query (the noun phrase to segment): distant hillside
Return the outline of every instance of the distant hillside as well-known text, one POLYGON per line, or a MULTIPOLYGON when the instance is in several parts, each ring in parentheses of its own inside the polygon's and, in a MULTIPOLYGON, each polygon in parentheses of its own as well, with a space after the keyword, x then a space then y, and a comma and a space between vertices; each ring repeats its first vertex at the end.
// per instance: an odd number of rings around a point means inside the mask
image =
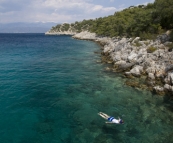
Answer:
MULTIPOLYGON (((52 27, 48 32, 49 33, 61 33, 67 31, 69 32, 67 33, 78 33, 84 31, 94 32, 95 33, 99 36, 104 36, 115 37, 119 36, 124 37, 122 36, 129 37, 140 37, 143 39, 152 39, 156 38, 157 35, 163 33, 167 30, 172 30, 173 28, 173 9, 172 11, 173 4, 173 0, 155 0, 155 2, 154 3, 150 3, 146 5, 132 6, 121 11, 113 13, 115 14, 110 16, 97 18, 93 20, 92 19, 88 20, 84 20, 80 22, 70 23, 72 24, 65 23, 61 25, 57 25, 52 27)), ((172 40, 173 38, 173 31, 172 33, 172 40)))
POLYGON ((33 23, 24 23, 18 22, 20 23, 8 23, 4 24, 0 23, 0 33, 44 33, 50 29, 51 27, 56 25, 57 23, 50 22, 46 23, 39 22, 33 23))

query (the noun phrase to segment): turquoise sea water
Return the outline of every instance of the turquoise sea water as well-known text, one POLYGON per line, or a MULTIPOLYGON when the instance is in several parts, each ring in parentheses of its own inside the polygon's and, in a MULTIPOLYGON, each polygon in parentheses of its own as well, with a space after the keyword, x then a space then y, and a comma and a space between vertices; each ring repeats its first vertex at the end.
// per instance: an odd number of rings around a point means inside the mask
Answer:
POLYGON ((74 40, 69 36, 46 36, 43 34, 0 34, 0 142, 3 143, 169 143, 173 142, 173 105, 163 97, 157 95, 153 95, 149 92, 135 89, 124 85, 125 79, 120 75, 113 73, 105 72, 106 65, 95 62, 100 59, 100 55, 93 52, 100 51, 100 47, 95 42, 74 40), (117 118, 122 117, 126 123, 122 125, 110 124, 105 124, 105 120, 96 114, 101 111, 117 118))

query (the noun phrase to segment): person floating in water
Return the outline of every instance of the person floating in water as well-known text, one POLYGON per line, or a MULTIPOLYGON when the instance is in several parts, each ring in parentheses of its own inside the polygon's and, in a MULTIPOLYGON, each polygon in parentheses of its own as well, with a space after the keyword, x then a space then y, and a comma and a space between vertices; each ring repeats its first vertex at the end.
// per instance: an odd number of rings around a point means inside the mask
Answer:
POLYGON ((120 124, 124 124, 124 121, 123 120, 119 118, 120 119, 115 119, 115 118, 108 115, 102 112, 99 112, 98 115, 99 115, 103 118, 109 121, 110 122, 104 122, 107 123, 113 123, 120 124))

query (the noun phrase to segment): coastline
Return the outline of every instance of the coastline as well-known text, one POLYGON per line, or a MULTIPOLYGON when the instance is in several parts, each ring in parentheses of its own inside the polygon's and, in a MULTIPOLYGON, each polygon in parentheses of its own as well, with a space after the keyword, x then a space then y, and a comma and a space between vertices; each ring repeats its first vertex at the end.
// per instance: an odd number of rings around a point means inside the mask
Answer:
POLYGON ((46 35, 71 35, 73 39, 86 40, 90 40, 99 43, 102 47, 101 60, 103 63, 107 63, 112 64, 112 68, 106 68, 106 70, 114 72, 121 72, 127 79, 126 84, 130 86, 138 88, 147 89, 155 93, 162 95, 173 95, 173 51, 169 51, 168 45, 172 42, 168 42, 169 38, 168 33, 157 36, 159 37, 155 41, 151 40, 141 41, 140 37, 132 38, 128 38, 112 37, 114 38, 106 37, 97 37, 96 33, 91 33, 87 31, 84 31, 80 33, 74 33, 67 31, 65 32, 51 33, 47 32, 46 35))
POLYGON ((76 34, 76 33, 71 32, 67 31, 63 32, 49 32, 49 31, 44 34, 46 35, 71 35, 72 36, 76 34))

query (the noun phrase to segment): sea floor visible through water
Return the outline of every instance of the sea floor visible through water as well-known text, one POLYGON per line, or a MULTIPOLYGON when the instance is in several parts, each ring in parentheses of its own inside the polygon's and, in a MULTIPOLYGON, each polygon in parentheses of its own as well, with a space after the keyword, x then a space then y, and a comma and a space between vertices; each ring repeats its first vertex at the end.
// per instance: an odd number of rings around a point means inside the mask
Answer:
POLYGON ((0 34, 0 110, 0 142, 5 143, 169 143, 173 142, 173 103, 165 98, 166 96, 153 95, 152 93, 146 90, 141 90, 126 86, 124 83, 126 79, 120 74, 113 73, 105 71, 107 65, 96 62, 100 59, 100 55, 95 53, 100 52, 100 47, 96 43, 89 41, 82 41, 73 39, 69 36, 46 36, 43 34, 0 34), (114 124, 106 124, 104 119, 98 116, 98 112, 103 112, 116 118, 120 117, 126 122, 122 125, 114 124))

